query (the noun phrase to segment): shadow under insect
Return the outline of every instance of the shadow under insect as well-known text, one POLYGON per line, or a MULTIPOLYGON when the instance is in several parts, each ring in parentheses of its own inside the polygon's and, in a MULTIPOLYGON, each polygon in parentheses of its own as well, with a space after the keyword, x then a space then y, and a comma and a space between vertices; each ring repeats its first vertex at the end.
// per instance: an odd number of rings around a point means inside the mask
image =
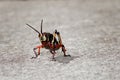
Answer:
POLYGON ((79 58, 79 56, 74 56, 68 57, 64 57, 60 55, 61 56, 57 56, 56 58, 56 62, 57 61, 60 63, 68 63, 73 60, 77 58, 79 58))

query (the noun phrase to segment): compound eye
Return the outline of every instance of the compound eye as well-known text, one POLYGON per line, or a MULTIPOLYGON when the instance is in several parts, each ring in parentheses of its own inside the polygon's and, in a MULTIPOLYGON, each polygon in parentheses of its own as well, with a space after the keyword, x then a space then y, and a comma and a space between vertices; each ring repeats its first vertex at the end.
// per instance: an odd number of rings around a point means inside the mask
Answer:
POLYGON ((41 37, 40 33, 38 36, 39 37, 41 37))
POLYGON ((43 34, 39 34, 38 37, 41 37, 42 35, 43 34))

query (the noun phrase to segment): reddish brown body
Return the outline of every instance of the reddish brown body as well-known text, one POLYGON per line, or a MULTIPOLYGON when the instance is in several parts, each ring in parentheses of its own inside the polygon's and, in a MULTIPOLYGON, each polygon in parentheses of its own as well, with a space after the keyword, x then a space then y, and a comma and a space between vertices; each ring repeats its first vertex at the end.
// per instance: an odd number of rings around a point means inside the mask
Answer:
POLYGON ((61 47, 63 46, 59 44, 58 44, 54 46, 53 45, 48 43, 49 42, 42 42, 42 47, 47 48, 45 49, 57 50, 61 47))

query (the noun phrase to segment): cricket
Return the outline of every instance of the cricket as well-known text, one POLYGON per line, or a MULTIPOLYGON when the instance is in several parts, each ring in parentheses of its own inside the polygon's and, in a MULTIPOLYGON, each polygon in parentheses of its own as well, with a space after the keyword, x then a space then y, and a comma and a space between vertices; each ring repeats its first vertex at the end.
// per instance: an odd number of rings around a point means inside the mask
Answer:
POLYGON ((34 48, 33 49, 35 56, 30 59, 34 59, 37 58, 40 54, 40 49, 43 48, 48 49, 52 55, 52 60, 56 61, 54 60, 56 60, 55 57, 56 52, 55 51, 60 49, 60 47, 63 53, 64 53, 64 57, 71 57, 71 55, 67 54, 66 55, 66 50, 64 44, 63 46, 62 39, 60 34, 61 33, 56 30, 52 33, 47 32, 43 32, 42 30, 43 22, 43 18, 41 21, 40 31, 39 31, 30 25, 29 24, 25 24, 34 30, 34 31, 38 33, 38 36, 41 43, 41 45, 39 45, 34 48))

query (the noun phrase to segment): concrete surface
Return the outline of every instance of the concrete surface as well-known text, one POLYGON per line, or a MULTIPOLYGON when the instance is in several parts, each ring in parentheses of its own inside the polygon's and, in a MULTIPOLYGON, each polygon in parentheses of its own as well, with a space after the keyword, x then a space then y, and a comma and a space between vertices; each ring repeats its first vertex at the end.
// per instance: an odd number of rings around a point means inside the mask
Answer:
POLYGON ((0 4, 0 80, 120 80, 120 0, 47 0, 41 1, 43 0, 31 1, 14 1, 10 2, 10 1, 1 1, 0 4), (51 61, 51 55, 49 51, 45 49, 41 49, 41 55, 36 59, 29 59, 34 55, 32 49, 36 46, 40 44, 37 33, 36 33, 24 24, 29 23, 37 29, 39 30, 40 22, 42 18, 44 20, 44 24, 43 31, 52 32, 56 29, 61 32, 62 38, 63 38, 63 42, 67 49, 67 54, 71 54, 73 56, 70 58, 64 58, 61 50, 57 51, 56 58, 57 61, 51 61))

